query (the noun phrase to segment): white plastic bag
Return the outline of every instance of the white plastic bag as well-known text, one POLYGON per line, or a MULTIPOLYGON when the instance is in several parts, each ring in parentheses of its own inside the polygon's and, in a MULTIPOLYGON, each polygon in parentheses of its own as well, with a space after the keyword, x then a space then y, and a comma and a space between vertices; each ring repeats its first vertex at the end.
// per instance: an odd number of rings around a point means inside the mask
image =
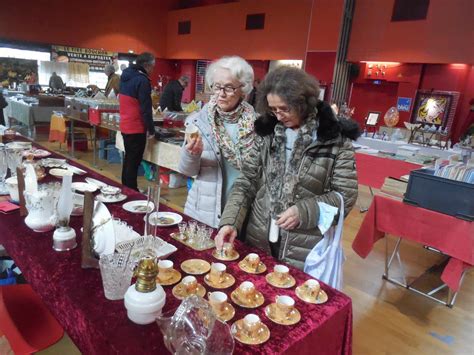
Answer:
POLYGON ((343 284, 343 264, 345 260, 344 254, 341 242, 344 220, 344 203, 342 195, 336 192, 341 201, 341 207, 339 210, 339 217, 337 225, 332 227, 324 234, 324 238, 318 243, 314 247, 308 255, 305 261, 304 271, 315 278, 341 291, 343 284))

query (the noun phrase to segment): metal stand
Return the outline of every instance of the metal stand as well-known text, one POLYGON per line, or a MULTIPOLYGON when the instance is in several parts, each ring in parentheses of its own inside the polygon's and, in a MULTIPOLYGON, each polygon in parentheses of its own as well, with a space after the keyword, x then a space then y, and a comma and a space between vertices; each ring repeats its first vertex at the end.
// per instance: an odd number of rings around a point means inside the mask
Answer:
MULTIPOLYGON (((448 287, 448 293, 446 301, 432 296, 449 286, 444 283, 427 292, 422 291, 412 286, 420 277, 430 271, 433 267, 429 268, 419 277, 412 282, 408 284, 406 278, 405 270, 400 255, 400 247, 402 239, 399 237, 393 250, 390 255, 387 234, 385 234, 385 270, 382 278, 394 284, 405 288, 413 292, 440 303, 448 307, 452 308, 455 302, 459 291, 453 292, 448 287), (389 272, 395 257, 396 257, 400 266, 401 275, 403 282, 389 276, 389 272)), ((445 255, 436 249, 428 246, 423 246, 428 250, 440 253, 440 254, 445 255)), ((460 287, 461 287, 465 274, 465 270, 461 276, 460 287)))
POLYGON ((368 186, 370 193, 371 197, 371 201, 369 202, 368 206, 364 207, 359 207, 359 209, 360 213, 364 213, 367 212, 372 201, 374 196, 374 191, 373 193, 372 187, 368 186))

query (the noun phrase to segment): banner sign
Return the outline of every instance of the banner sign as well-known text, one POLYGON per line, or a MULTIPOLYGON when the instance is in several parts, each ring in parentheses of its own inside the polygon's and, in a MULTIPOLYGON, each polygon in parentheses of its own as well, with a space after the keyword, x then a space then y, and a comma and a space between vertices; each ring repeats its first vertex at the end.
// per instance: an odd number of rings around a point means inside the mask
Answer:
POLYGON ((408 112, 410 111, 411 103, 412 99, 410 98, 398 97, 397 103, 397 107, 398 111, 403 111, 408 112))
POLYGON ((102 50, 82 48, 77 48, 75 47, 52 45, 52 61, 61 62, 77 62, 87 64, 89 64, 89 71, 102 72, 106 64, 112 64, 116 62, 118 58, 118 53, 102 50))

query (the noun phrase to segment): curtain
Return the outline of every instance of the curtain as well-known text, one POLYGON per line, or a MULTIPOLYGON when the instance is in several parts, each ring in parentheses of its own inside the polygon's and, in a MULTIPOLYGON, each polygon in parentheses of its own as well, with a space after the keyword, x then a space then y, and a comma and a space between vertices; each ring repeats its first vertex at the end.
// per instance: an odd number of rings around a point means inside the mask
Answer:
POLYGON ((39 61, 38 72, 39 81, 40 85, 48 86, 51 75, 54 72, 62 78, 64 82, 67 86, 82 87, 86 87, 89 83, 89 65, 82 63, 69 63, 46 61, 39 61))

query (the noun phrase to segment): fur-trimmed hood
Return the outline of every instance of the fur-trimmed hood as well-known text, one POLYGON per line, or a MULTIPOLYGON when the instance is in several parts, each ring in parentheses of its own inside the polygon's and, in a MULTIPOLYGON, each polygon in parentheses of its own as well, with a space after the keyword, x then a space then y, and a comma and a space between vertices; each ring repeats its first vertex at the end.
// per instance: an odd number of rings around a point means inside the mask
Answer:
MULTIPOLYGON (((318 112, 317 117, 319 121, 319 126, 317 132, 318 140, 325 141, 336 138, 340 134, 353 140, 355 140, 359 137, 361 133, 359 125, 354 120, 341 117, 342 118, 336 118, 329 104, 324 101, 319 101, 317 107, 318 112)), ((258 135, 263 136, 269 135, 274 132, 274 128, 278 121, 276 117, 268 115, 262 115, 255 122, 255 130, 258 135)))

